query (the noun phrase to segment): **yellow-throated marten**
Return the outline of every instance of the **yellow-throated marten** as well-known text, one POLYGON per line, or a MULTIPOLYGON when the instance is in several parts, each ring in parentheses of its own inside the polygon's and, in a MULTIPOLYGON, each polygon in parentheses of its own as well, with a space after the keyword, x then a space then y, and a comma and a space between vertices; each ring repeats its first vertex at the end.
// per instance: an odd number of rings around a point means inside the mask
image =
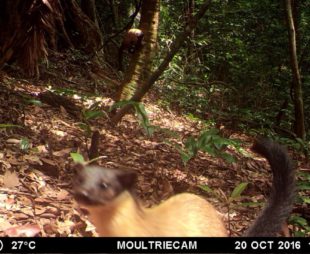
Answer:
MULTIPOLYGON (((75 198, 82 206, 88 210, 90 218, 97 230, 100 236, 217 236, 227 236, 227 232, 221 219, 216 209, 208 202, 204 199, 196 195, 187 193, 174 196, 155 207, 151 208, 142 208, 131 193, 131 189, 135 181, 135 173, 123 170, 101 168, 97 166, 87 166, 78 172, 74 186, 75 198)), ((291 212, 294 200, 294 188, 295 190, 294 170, 290 159, 285 149, 279 145, 266 139, 262 139, 254 144, 253 150, 266 158, 270 164, 273 174, 273 181, 271 194, 265 207, 253 224, 244 234, 244 236, 274 236, 281 231, 281 227, 291 212)))
POLYGON ((132 54, 141 48, 142 44, 142 40, 144 36, 144 34, 141 29, 133 28, 127 31, 124 37, 118 53, 119 55, 119 70, 122 70, 123 52, 124 50, 128 50, 128 52, 132 54))

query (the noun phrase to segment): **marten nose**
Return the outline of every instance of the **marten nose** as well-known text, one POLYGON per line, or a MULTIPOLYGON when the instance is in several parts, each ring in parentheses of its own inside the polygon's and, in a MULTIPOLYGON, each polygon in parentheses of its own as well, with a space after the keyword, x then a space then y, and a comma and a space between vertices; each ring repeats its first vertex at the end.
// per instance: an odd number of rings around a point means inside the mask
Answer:
POLYGON ((74 197, 78 202, 85 203, 89 203, 89 198, 90 200, 89 196, 88 191, 83 189, 84 190, 74 190, 74 197))

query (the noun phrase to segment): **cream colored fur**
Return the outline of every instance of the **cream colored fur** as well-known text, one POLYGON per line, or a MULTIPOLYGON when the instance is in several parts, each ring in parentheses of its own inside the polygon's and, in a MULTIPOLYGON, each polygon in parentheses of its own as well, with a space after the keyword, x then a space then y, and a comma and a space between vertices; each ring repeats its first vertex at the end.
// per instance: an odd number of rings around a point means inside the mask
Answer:
POLYGON ((125 191, 111 203, 105 206, 94 206, 86 207, 90 214, 90 219, 96 227, 97 231, 100 236, 215 236, 227 236, 227 232, 219 215, 215 208, 205 200, 197 195, 185 193, 174 196, 157 206, 152 208, 141 208, 129 192, 125 191))

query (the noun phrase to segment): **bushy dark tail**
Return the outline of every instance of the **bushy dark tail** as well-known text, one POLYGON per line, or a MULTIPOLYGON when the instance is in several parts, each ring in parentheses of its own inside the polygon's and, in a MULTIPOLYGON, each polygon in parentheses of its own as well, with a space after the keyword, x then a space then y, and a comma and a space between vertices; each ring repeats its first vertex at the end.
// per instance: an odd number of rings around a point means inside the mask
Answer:
POLYGON ((253 145, 252 150, 266 158, 270 165, 273 175, 272 190, 266 206, 250 228, 245 232, 244 236, 274 236, 281 231, 281 227, 292 211, 295 195, 295 171, 293 167, 292 162, 285 148, 270 140, 262 138, 260 139, 253 145))

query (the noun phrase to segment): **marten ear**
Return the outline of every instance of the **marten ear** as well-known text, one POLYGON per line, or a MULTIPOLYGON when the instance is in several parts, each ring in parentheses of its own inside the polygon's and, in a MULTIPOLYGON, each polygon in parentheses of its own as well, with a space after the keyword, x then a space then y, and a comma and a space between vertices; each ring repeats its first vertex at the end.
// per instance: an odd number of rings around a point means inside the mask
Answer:
POLYGON ((79 172, 85 168, 85 166, 80 163, 77 163, 72 166, 72 170, 75 175, 79 173, 79 172))
POLYGON ((136 181, 137 176, 135 172, 131 171, 123 170, 121 172, 120 170, 117 176, 120 183, 124 189, 130 190, 132 188, 136 181))

